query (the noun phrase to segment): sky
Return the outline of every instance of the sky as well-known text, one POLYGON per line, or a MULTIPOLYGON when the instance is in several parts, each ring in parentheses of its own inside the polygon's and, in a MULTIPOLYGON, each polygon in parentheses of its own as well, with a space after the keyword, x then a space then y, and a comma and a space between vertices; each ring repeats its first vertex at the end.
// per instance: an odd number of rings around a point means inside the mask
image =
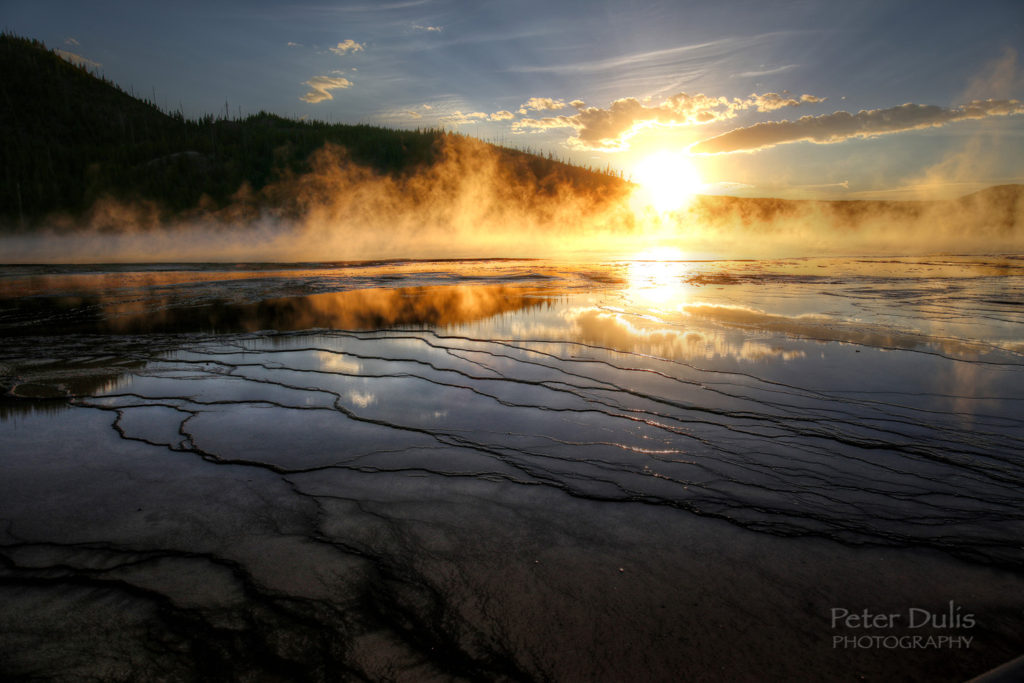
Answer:
POLYGON ((134 93, 190 117, 228 111, 233 118, 264 110, 285 116, 403 128, 438 127, 596 167, 620 170, 628 177, 650 155, 668 152, 686 160, 697 170, 707 192, 755 196, 894 199, 960 195, 990 185, 1024 181, 1024 2, 987 0, 706 1, 680 2, 398 0, 288 3, 259 0, 93 2, 0 0, 0 28, 42 41, 134 93))

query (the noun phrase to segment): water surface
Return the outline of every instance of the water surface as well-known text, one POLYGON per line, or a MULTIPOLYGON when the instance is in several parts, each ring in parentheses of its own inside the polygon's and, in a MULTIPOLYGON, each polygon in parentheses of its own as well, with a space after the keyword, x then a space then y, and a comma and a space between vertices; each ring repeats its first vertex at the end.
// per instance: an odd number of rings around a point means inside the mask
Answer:
POLYGON ((5 605, 0 614, 10 672, 58 671, 113 678, 170 670, 183 676, 260 675, 283 671, 312 678, 737 679, 759 670, 767 679, 907 677, 960 681, 1015 656, 1024 612, 1023 484, 1024 476, 1024 259, 1002 256, 762 261, 419 261, 285 265, 10 266, 0 269, 3 479, 0 494, 5 605), (837 648, 831 610, 942 610, 952 602, 977 616, 976 628, 931 631, 974 638, 968 649, 837 648))

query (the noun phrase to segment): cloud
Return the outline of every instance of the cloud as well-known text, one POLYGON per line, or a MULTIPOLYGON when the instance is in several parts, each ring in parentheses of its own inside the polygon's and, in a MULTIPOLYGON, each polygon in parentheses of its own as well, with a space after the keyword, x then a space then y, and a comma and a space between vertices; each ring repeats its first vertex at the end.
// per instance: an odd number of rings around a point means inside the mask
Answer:
POLYGON ((932 127, 939 127, 953 122, 1024 113, 1024 104, 1017 100, 989 100, 973 100, 965 105, 952 108, 909 103, 887 109, 863 110, 855 114, 843 111, 821 116, 806 116, 794 121, 764 122, 737 129, 698 143, 690 149, 696 153, 716 154, 741 151, 754 151, 792 142, 807 141, 822 144, 838 143, 853 138, 864 138, 932 127))
POLYGON ((418 112, 414 110, 405 110, 401 113, 405 116, 409 118, 418 119, 422 118, 422 115, 418 112))
POLYGON ((608 108, 586 107, 584 102, 576 100, 569 104, 578 110, 576 114, 538 119, 527 118, 513 124, 513 132, 521 133, 531 129, 572 128, 577 132, 567 143, 577 149, 612 151, 627 149, 629 138, 645 128, 653 126, 696 126, 733 118, 741 111, 756 109, 763 112, 785 107, 797 106, 823 101, 812 95, 803 95, 798 98, 776 93, 752 94, 746 99, 707 96, 703 94, 692 95, 682 92, 653 105, 635 98, 625 98, 614 101, 608 108))
POLYGON ((752 94, 751 98, 758 112, 768 112, 787 107, 792 107, 804 104, 819 103, 824 102, 826 98, 821 98, 807 94, 802 95, 799 99, 791 97, 785 91, 781 95, 777 93, 768 93, 761 95, 752 94))
POLYGON ((516 116, 511 112, 506 110, 502 110, 491 114, 490 113, 489 120, 494 121, 511 120, 516 116))
POLYGON ((522 133, 537 130, 564 128, 576 128, 577 124, 574 117, 564 116, 548 117, 541 119, 529 118, 525 118, 512 124, 512 133, 522 133))
POLYGON ((66 45, 73 46, 78 46, 80 45, 79 41, 72 37, 67 37, 64 42, 66 45))
MULTIPOLYGON (((534 66, 518 67, 510 70, 521 72, 568 74, 593 73, 604 73, 632 68, 653 63, 670 65, 675 64, 680 57, 694 53, 703 53, 708 51, 727 47, 739 42, 737 38, 726 38, 711 41, 646 52, 623 55, 586 62, 567 64, 546 64, 542 66, 534 66)), ((765 36, 754 36, 745 39, 748 43, 759 40, 765 36)))
POLYGON ((758 77, 768 75, 772 75, 788 71, 798 67, 796 64, 789 64, 774 68, 758 70, 739 73, 732 76, 736 78, 758 77))
POLYGON ((358 43, 351 39, 347 39, 344 41, 338 43, 336 47, 329 48, 329 51, 338 55, 344 55, 351 53, 360 52, 364 50, 365 46, 366 45, 358 43))
POLYGON ((354 83, 343 77, 337 76, 315 76, 304 83, 312 89, 299 99, 308 103, 316 103, 326 100, 333 100, 330 90, 350 88, 354 83))
POLYGON ((565 108, 566 104, 564 100, 560 99, 532 97, 526 102, 519 106, 524 114, 526 110, 540 111, 549 110, 557 110, 565 108))
POLYGON ((74 53, 59 49, 55 49, 54 52, 63 59, 78 66, 89 68, 98 68, 102 67, 102 63, 97 62, 74 53))
POLYGON ((303 45, 295 42, 290 41, 286 43, 288 47, 303 47, 303 45))
POLYGON ((471 123, 476 123, 481 120, 485 120, 489 118, 489 114, 482 112, 463 113, 457 109, 454 113, 441 119, 442 122, 453 125, 463 125, 471 123))
POLYGON ((444 27, 440 26, 418 25, 414 25, 411 27, 415 30, 430 32, 442 32, 444 27))

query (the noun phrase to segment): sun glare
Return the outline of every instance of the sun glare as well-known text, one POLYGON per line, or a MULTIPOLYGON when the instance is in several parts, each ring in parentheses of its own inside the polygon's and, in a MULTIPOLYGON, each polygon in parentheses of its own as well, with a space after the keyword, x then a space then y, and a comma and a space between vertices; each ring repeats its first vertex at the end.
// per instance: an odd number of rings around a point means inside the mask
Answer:
POLYGON ((684 206, 702 189, 703 183, 697 170, 686 153, 663 150, 645 158, 634 168, 633 180, 640 185, 640 194, 643 202, 661 212, 673 211, 684 206))

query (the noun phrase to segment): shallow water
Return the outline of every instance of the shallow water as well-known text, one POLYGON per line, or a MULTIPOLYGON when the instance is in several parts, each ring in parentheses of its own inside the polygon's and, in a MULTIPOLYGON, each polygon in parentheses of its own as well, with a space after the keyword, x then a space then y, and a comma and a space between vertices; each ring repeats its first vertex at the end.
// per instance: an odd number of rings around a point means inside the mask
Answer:
POLYGON ((291 265, 11 266, 0 269, 3 479, 0 483, 3 660, 14 675, 40 672, 120 678, 167 670, 180 677, 284 674, 317 678, 708 679, 868 678, 962 680, 1016 656, 1024 617, 1024 305, 1024 258, 1005 256, 761 261, 418 261, 291 265), (935 647, 852 647, 842 637, 923 635, 971 638, 935 647), (832 621, 836 609, 900 614, 896 624, 870 630, 832 621), (937 618, 949 610, 974 616, 970 627, 937 618), (927 626, 910 623, 924 613, 937 615, 927 626))

